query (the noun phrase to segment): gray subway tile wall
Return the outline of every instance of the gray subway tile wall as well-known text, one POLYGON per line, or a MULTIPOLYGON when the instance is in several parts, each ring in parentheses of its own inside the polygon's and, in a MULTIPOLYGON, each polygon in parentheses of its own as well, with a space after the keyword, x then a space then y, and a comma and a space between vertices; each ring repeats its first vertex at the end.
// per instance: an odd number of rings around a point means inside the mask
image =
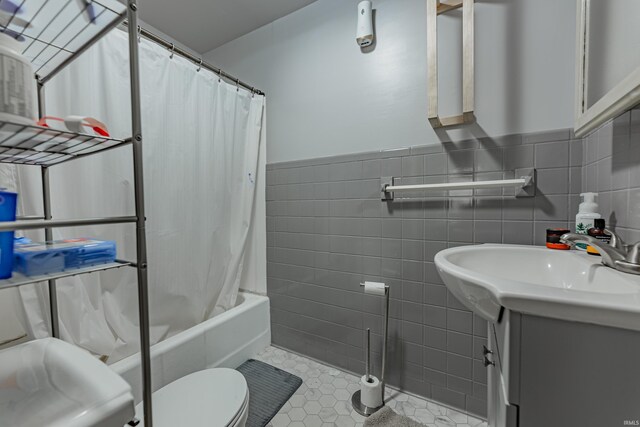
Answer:
MULTIPOLYGON (((582 166, 580 170, 582 191, 597 192, 600 212, 605 219, 608 227, 614 230, 630 243, 640 242, 640 107, 624 113, 592 133, 583 140, 582 166)), ((570 201, 572 210, 579 202, 579 197, 570 201)), ((573 171, 572 176, 577 175, 577 171, 573 171)))
POLYGON ((366 280, 386 282, 391 288, 388 384, 484 417, 486 415, 487 374, 482 362, 482 347, 486 342, 486 322, 466 309, 446 290, 433 261, 437 252, 448 247, 483 243, 544 244, 546 227, 572 227, 580 192, 588 190, 601 191, 601 204, 608 221, 622 230, 630 241, 640 240, 640 115, 635 111, 602 128, 584 140, 573 140, 571 130, 489 138, 403 149, 272 164, 267 165, 268 294, 271 300, 273 343, 355 373, 364 373, 365 329, 371 328, 374 372, 379 376, 383 304, 382 297, 363 294, 359 284, 366 280), (380 176, 394 176, 398 182, 410 184, 513 178, 515 168, 535 167, 538 175, 538 191, 534 198, 514 198, 512 189, 460 190, 449 192, 417 192, 398 194, 393 202, 380 201, 380 176))

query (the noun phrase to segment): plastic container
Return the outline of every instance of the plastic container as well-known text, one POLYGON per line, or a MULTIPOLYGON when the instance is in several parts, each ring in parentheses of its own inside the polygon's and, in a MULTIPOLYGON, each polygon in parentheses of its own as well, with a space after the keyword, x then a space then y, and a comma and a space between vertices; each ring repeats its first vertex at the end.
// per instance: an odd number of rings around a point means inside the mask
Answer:
MULTIPOLYGON (((580 195, 583 199, 579 206, 579 210, 576 216, 576 234, 588 234, 588 230, 594 226, 594 220, 601 218, 601 214, 597 212, 598 208, 598 204, 594 201, 598 193, 587 192, 580 195)), ((574 247, 579 250, 586 251, 588 245, 584 243, 578 243, 574 247)))
POLYGON ((29 125, 34 125, 36 116, 36 85, 32 68, 30 62, 20 54, 22 48, 19 42, 7 34, 0 33, 0 120, 29 125))
POLYGON ((46 243, 35 243, 16 245, 15 252, 15 270, 27 276, 39 275, 60 272, 72 269, 102 264, 115 261, 116 255, 116 244, 112 241, 104 241, 84 238, 61 240, 46 243))
POLYGON ((546 247, 550 249, 561 250, 569 250, 571 247, 564 243, 560 240, 561 236, 571 231, 569 229, 559 228, 554 228, 552 229, 547 229, 546 240, 546 247))
MULTIPOLYGON (((0 279, 6 279, 12 276, 14 257, 14 231, 6 231, 4 232, 0 232, 0 279)), ((17 194, 15 193, 0 190, 0 221, 16 221, 16 216, 17 194)))

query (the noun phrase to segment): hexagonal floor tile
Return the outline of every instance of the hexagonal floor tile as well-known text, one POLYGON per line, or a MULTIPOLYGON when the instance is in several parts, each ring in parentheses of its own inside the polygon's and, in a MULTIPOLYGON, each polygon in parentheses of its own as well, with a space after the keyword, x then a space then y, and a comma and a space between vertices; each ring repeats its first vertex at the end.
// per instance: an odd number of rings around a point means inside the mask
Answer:
POLYGON ((322 384, 322 383, 319 378, 309 378, 306 382, 307 386, 311 389, 315 389, 320 387, 322 384))
POLYGON ((281 412, 285 413, 289 411, 292 407, 289 401, 288 401, 281 407, 279 412, 281 412))
POLYGON ((472 427, 487 427, 487 423, 485 421, 469 416, 468 419, 468 424, 472 427))
POLYGON ((291 420, 292 421, 300 421, 304 419, 307 414, 302 408, 292 408, 287 414, 291 420))
POLYGON ((270 423, 275 427, 287 427, 290 423, 291 421, 288 415, 279 413, 272 419, 270 423))
POLYGON ((322 421, 326 423, 333 423, 338 418, 338 414, 334 408, 322 408, 319 414, 318 414, 322 421))
POLYGON ((335 422, 336 427, 354 427, 355 425, 355 421, 350 416, 346 415, 340 415, 335 422))
POLYGON ((433 424, 435 421, 435 415, 432 413, 427 409, 420 408, 415 410, 414 417, 418 421, 422 423, 429 424, 429 423, 433 424))
POLYGON ((322 395, 322 394, 319 389, 308 389, 304 396, 308 401, 319 400, 319 399, 322 395))
POLYGON ((304 373, 308 371, 309 369, 308 365, 302 363, 298 363, 294 368, 296 371, 304 373))
POLYGON ((308 416, 304 418, 303 422, 305 426, 306 427, 319 427, 322 425, 322 421, 318 415, 308 415, 308 416))
POLYGON ((336 403, 337 401, 334 396, 330 395, 324 395, 320 397, 319 402, 322 407, 333 407, 336 403))
POLYGON ((417 409, 423 409, 427 407, 427 404, 425 400, 417 398, 418 397, 413 396, 409 396, 408 401, 410 403, 417 409))
POLYGON ((411 416, 415 414, 415 407, 414 407, 408 402, 400 402, 399 405, 396 405, 396 411, 402 415, 411 416))
POLYGON ((288 402, 291 406, 292 407, 302 407, 307 401, 303 395, 293 395, 289 400, 288 402))
POLYGON ((436 417, 434 424, 438 427, 456 427, 456 423, 451 420, 445 416, 441 415, 440 415, 436 417))
POLYGON ((347 401, 349 400, 351 396, 349 392, 345 389, 337 389, 333 394, 336 399, 340 401, 347 401))
POLYGON ((298 394, 303 395, 308 389, 307 385, 303 382, 300 386, 296 391, 295 394, 298 394))
POLYGON ((310 378, 315 378, 319 377, 320 373, 319 369, 315 368, 310 368, 306 373, 306 375, 310 378))
POLYGON ((397 393, 395 397, 394 395, 394 399, 400 402, 404 402, 408 401, 409 397, 409 396, 403 393, 397 393))
POLYGON ((320 392, 324 394, 330 395, 334 393, 336 389, 332 384, 323 383, 319 388, 320 392))
MULTIPOLYGON (((365 419, 351 408, 351 395, 359 389, 359 377, 345 373, 303 357, 270 346, 256 358, 279 368, 294 372, 304 380, 301 386, 267 426, 272 427, 361 427, 365 419)), ((387 388, 385 392, 386 404, 397 412, 406 415, 419 422, 432 427, 488 427, 484 421, 444 407, 433 402, 387 388)))
POLYGON ((356 423, 356 424, 363 423, 364 423, 365 419, 365 417, 361 415, 354 410, 353 410, 350 415, 352 418, 356 423))
POLYGON ((314 415, 320 414, 319 413, 322 408, 322 407, 318 401, 310 401, 305 404, 303 408, 307 414, 314 415))
POLYGON ((340 415, 348 415, 351 413, 352 409, 350 402, 348 402, 344 400, 338 400, 334 407, 336 412, 340 415))
POLYGON ((440 415, 446 415, 446 408, 436 404, 432 402, 427 401, 427 409, 429 409, 433 414, 437 416, 440 415))
POLYGON ((318 376, 318 377, 323 384, 331 384, 335 378, 335 376, 333 376, 326 372, 323 373, 318 376))
POLYGON ((290 369, 295 367, 296 366, 296 362, 295 360, 287 359, 289 360, 285 360, 282 364, 285 368, 289 368, 290 369))
POLYGON ((349 393, 352 394, 356 392, 356 391, 360 389, 360 385, 357 383, 349 383, 346 388, 349 393))
POLYGON ((341 377, 338 377, 333 380, 333 386, 337 389, 346 389, 348 382, 347 380, 341 377))

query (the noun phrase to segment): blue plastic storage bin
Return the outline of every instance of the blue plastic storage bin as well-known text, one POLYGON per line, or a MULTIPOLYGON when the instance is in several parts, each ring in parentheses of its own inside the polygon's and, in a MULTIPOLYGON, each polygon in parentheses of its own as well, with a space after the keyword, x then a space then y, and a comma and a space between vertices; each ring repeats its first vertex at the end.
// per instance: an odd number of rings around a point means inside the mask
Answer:
MULTIPOLYGON (((0 232, 0 279, 6 279, 11 277, 12 275, 14 256, 14 231, 7 231, 5 232, 0 232)), ((17 194, 15 193, 0 190, 0 221, 16 221, 16 214, 17 194)))
POLYGON ((40 243, 20 244, 15 246, 15 270, 27 276, 39 275, 60 272, 76 268, 87 267, 116 261, 116 244, 112 241, 104 241, 84 238, 61 240, 46 243, 40 243))

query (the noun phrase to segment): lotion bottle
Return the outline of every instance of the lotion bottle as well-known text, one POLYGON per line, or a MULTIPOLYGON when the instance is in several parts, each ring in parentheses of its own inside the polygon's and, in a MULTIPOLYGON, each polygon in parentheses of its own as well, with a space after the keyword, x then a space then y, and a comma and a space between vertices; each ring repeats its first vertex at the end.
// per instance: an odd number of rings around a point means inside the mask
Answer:
MULTIPOLYGON (((598 209, 598 204, 594 201, 598 193, 589 192, 583 193, 580 195, 583 199, 579 206, 579 210, 576 216, 576 234, 588 234, 589 229, 594 228, 594 220, 602 217, 597 211, 598 209)), ((584 243, 579 243, 574 246, 579 250, 586 251, 588 245, 584 243)))

